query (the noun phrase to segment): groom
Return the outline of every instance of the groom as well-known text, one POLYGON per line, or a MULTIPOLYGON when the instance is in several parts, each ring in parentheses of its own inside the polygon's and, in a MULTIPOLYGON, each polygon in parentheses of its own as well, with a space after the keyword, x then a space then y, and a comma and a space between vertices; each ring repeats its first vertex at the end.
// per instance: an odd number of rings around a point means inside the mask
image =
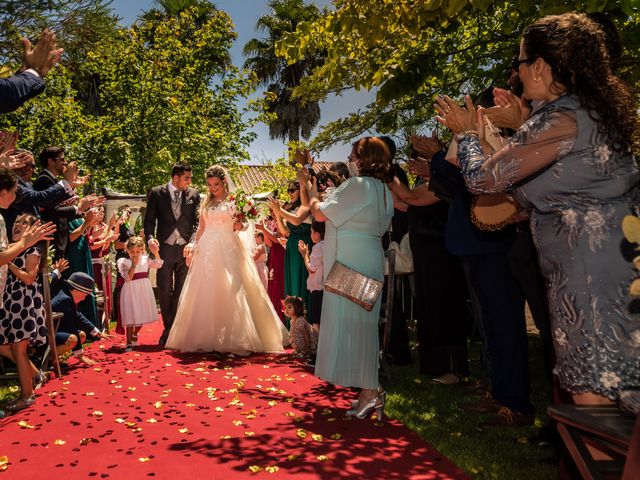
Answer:
POLYGON ((160 346, 164 346, 173 323, 180 295, 188 270, 184 255, 185 247, 194 240, 197 227, 200 196, 197 190, 189 187, 192 181, 192 169, 189 164, 178 162, 172 167, 170 183, 152 188, 148 195, 144 223, 144 230, 149 247, 154 244, 159 245, 160 255, 164 261, 163 266, 157 271, 157 284, 164 329, 159 341, 160 346))

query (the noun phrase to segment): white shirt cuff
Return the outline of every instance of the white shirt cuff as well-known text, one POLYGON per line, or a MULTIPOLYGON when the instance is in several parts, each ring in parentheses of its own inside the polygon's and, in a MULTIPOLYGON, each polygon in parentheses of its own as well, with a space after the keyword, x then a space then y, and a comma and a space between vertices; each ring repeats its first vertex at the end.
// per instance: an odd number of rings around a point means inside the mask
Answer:
POLYGON ((74 190, 66 179, 63 179, 58 182, 58 184, 59 184, 63 187, 69 196, 73 196, 75 195, 75 191, 74 190))
POLYGON ((40 78, 40 76, 38 72, 34 69, 33 68, 29 68, 25 70, 25 73, 30 73, 34 75, 39 78, 40 78))
POLYGON ((98 336, 101 331, 97 328, 95 328, 91 331, 91 335, 95 337, 96 336, 98 336))

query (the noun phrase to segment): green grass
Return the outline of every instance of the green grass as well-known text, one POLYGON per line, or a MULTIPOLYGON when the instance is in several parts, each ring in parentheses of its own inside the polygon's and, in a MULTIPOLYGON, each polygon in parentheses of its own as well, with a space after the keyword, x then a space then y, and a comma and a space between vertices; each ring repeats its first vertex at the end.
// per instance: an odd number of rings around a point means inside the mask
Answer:
MULTIPOLYGON (((468 383, 450 386, 434 383, 429 376, 417 374, 417 361, 411 367, 390 366, 391 384, 387 386, 387 415, 402 422, 476 479, 521 480, 549 480, 558 478, 558 467, 541 463, 543 459, 550 457, 555 452, 526 442, 527 437, 536 433, 546 420, 545 412, 549 396, 549 387, 543 376, 542 367, 542 346, 538 336, 530 336, 530 364, 532 380, 532 400, 536 408, 536 424, 531 427, 479 429, 478 424, 491 418, 489 414, 471 413, 459 409, 462 404, 478 402, 478 397, 470 396, 473 389, 468 383)), ((478 345, 472 344, 470 353, 472 374, 478 376, 480 368, 479 358, 480 352, 478 345)))

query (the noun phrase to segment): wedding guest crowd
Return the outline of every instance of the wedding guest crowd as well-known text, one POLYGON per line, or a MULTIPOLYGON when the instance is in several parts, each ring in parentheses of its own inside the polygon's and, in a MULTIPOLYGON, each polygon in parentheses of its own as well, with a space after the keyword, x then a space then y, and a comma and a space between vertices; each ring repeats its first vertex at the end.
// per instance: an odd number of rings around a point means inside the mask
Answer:
MULTIPOLYGON (((435 136, 410 136, 406 169, 393 162, 397 145, 388 137, 364 137, 354 142, 347 162, 316 173, 309 151, 296 151, 295 160, 301 167, 287 187, 288 202, 269 199, 270 216, 256 222, 255 248, 247 253, 257 288, 243 286, 267 315, 287 325, 291 347, 327 382, 359 390, 346 415, 356 418, 382 417, 387 395, 379 379, 381 294, 370 305, 328 284, 339 269, 373 282, 384 281, 384 249, 408 237, 413 262, 412 287, 389 286, 413 299, 412 308, 398 301, 392 306, 390 359, 401 364, 412 362, 407 323, 416 319, 418 370, 444 386, 470 380, 468 341, 476 336, 481 341, 484 372, 478 383, 487 392, 482 402, 461 408, 493 414, 482 428, 533 425, 525 303, 529 307, 544 344, 545 370, 558 395, 576 403, 605 404, 615 401, 624 390, 640 388, 640 331, 628 287, 635 276, 623 249, 622 218, 640 207, 640 172, 632 152, 637 146, 638 106, 630 89, 615 74, 619 50, 602 18, 572 13, 541 18, 525 28, 509 72, 508 89, 489 88, 474 101, 467 94, 462 105, 447 94, 436 99, 437 120, 454 135, 448 144, 435 136), (494 201, 511 213, 493 223, 484 223, 478 212, 483 202, 494 201)), ((105 224, 100 198, 90 195, 78 200, 74 189, 86 182, 61 147, 48 147, 38 155, 42 170, 33 186, 34 155, 16 148, 14 136, 1 134, 0 205, 7 227, 0 223, 0 287, 5 293, 0 318, 0 353, 18 364, 22 396, 5 409, 15 411, 34 404, 33 385, 42 375, 25 354, 28 345, 46 342, 38 273, 43 253, 34 246, 39 240, 53 238, 56 258, 69 261, 66 280, 51 304, 65 315, 57 338, 61 351, 71 350, 88 363, 81 347, 87 336, 103 337, 94 299, 95 282, 105 289, 95 261, 115 243, 119 272, 113 309, 122 313, 128 351, 136 345, 140 325, 155 319, 155 306, 148 278, 148 268, 159 268, 159 300, 165 329, 159 343, 163 346, 171 330, 198 227, 197 212, 224 204, 231 189, 227 171, 216 165, 206 175, 209 194, 201 210, 199 192, 191 188, 191 166, 175 164, 169 183, 151 189, 145 221, 146 243, 156 260, 146 257, 144 239, 134 236, 127 208, 105 224), (5 231, 14 235, 11 245, 5 231)), ((207 235, 232 234, 247 227, 225 208, 206 214, 221 221, 207 235)), ((9 82, 35 81, 28 69, 9 82)), ((15 94, 11 104, 18 105, 27 97, 15 94)), ((39 59, 39 43, 30 54, 39 59)), ((34 65, 41 77, 48 70, 34 65)), ((201 264, 202 275, 213 275, 201 264)))

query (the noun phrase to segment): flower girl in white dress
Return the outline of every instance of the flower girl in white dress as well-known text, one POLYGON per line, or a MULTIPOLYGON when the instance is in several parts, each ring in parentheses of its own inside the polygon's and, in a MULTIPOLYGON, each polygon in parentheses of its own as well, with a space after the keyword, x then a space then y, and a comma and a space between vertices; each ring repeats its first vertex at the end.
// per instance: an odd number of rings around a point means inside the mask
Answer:
POLYGON ((165 347, 185 352, 209 351, 226 352, 244 355, 254 352, 281 352, 289 334, 277 315, 260 278, 251 254, 237 233, 245 227, 236 217, 235 204, 227 200, 231 180, 223 167, 215 165, 209 168, 205 174, 209 192, 202 203, 198 229, 192 257, 187 259, 190 267, 180 298, 174 322, 165 347))
POLYGON ((125 351, 131 351, 133 346, 137 346, 138 336, 142 325, 154 322, 159 318, 154 294, 148 273, 150 268, 160 268, 163 263, 159 253, 158 247, 150 248, 156 259, 150 259, 146 253, 143 238, 134 235, 126 241, 126 248, 129 258, 122 258, 117 261, 118 271, 125 281, 121 291, 120 304, 122 323, 126 330, 126 344, 125 351))

